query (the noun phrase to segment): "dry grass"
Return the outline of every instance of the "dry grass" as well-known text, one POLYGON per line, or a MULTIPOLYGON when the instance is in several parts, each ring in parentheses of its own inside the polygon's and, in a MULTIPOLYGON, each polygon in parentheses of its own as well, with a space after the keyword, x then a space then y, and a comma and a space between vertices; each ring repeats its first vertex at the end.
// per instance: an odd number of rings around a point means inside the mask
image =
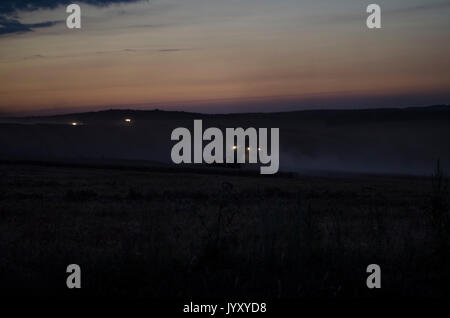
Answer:
MULTIPOLYGON (((447 284, 450 280, 448 257, 441 257, 449 251, 441 248, 433 219, 428 217, 434 192, 429 178, 396 177, 392 176, 284 177, 236 176, 124 171, 0 165, 0 288, 10 294, 14 288, 22 294, 67 295, 65 267, 72 262, 82 266, 83 294, 140 297, 244 296, 291 297, 448 296, 450 290, 447 284), (365 288, 366 266, 372 263, 381 264, 383 289, 378 292, 365 288)), ((448 198, 448 192, 441 192, 441 198, 448 198)))

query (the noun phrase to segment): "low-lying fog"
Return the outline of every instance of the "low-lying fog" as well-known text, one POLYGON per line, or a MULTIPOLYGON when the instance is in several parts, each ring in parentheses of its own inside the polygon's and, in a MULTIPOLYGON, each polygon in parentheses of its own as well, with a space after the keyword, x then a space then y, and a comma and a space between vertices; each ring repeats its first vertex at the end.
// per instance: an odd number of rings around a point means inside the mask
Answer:
POLYGON ((347 111, 312 111, 266 114, 207 115, 177 112, 145 111, 110 111, 37 118, 0 119, 0 160, 60 160, 79 161, 92 159, 97 160, 133 160, 159 162, 171 164, 170 151, 175 142, 170 140, 171 133, 174 128, 181 127, 192 129, 194 119, 203 119, 203 129, 210 127, 226 128, 230 127, 280 128, 280 170, 304 172, 323 171, 411 174, 430 174, 438 158, 445 168, 450 168, 450 107, 439 106, 423 108, 347 111), (125 122, 125 118, 130 118, 132 122, 125 122))

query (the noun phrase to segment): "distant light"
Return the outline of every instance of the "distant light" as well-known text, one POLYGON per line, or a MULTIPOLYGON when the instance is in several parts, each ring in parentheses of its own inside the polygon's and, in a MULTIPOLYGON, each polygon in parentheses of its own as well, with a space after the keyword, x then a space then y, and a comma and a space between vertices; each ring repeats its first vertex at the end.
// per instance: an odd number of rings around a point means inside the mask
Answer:
POLYGON ((125 121, 126 123, 130 123, 133 121, 129 118, 126 118, 125 121))
POLYGON ((72 126, 76 126, 79 124, 76 122, 72 122, 71 124, 72 126))
POLYGON ((247 147, 247 151, 250 151, 252 149, 249 147, 247 147))
POLYGON ((236 150, 237 148, 237 146, 233 146, 233 150, 236 150))
POLYGON ((258 147, 258 151, 261 151, 261 149, 262 148, 258 147))

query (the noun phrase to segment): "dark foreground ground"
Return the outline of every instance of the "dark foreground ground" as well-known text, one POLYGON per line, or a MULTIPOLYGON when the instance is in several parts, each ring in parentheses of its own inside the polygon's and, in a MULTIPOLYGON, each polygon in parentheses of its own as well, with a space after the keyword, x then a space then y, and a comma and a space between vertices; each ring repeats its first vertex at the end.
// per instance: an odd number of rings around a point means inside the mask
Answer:
POLYGON ((293 176, 264 177, 257 175, 238 175, 143 171, 3 164, 0 169, 0 290, 9 295, 70 296, 75 294, 85 296, 170 297, 188 298, 197 297, 332 297, 413 296, 448 297, 450 293, 450 267, 448 243, 448 191, 438 185, 439 177, 431 178, 391 176, 342 175, 333 177, 293 176), (82 271, 82 289, 77 291, 66 289, 66 266, 73 263, 80 264, 82 271), (370 291, 366 286, 366 266, 373 263, 380 264, 382 272, 382 289, 370 291))

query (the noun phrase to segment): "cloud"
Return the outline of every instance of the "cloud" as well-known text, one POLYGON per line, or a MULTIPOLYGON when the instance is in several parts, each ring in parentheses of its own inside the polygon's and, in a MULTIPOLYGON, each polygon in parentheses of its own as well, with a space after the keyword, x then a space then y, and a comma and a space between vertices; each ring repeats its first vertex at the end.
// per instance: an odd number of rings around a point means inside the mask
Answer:
MULTIPOLYGON (((50 27, 63 21, 47 21, 36 23, 23 23, 18 20, 17 15, 17 11, 32 11, 42 9, 52 9, 62 5, 67 5, 74 2, 71 0, 1 0, 0 5, 0 35, 16 33, 30 32, 37 28, 41 28, 50 27)), ((140 0, 83 0, 79 2, 102 7, 117 3, 127 3, 136 2, 140 0)))
POLYGON ((47 57, 41 54, 34 54, 36 55, 28 56, 27 56, 23 58, 24 60, 35 59, 42 59, 47 57))
POLYGON ((167 48, 165 49, 159 49, 158 52, 167 53, 174 52, 187 51, 191 49, 181 48, 167 48))
POLYGON ((0 35, 4 34, 13 33, 29 32, 36 28, 38 28, 49 27, 61 22, 63 21, 47 21, 39 23, 28 24, 24 24, 18 21, 17 19, 9 18, 4 17, 0 16, 0 35))
MULTIPOLYGON (((40 9, 50 9, 58 7, 60 5, 67 5, 73 3, 73 0, 2 0, 0 3, 0 14, 12 14, 19 10, 28 10, 30 11, 40 9)), ((79 2, 99 6, 105 6, 116 3, 135 2, 139 0, 83 0, 79 2)))
POLYGON ((446 9, 450 8, 450 2, 446 2, 430 3, 424 4, 403 8, 388 11, 390 12, 388 13, 408 13, 422 11, 429 10, 446 9))

